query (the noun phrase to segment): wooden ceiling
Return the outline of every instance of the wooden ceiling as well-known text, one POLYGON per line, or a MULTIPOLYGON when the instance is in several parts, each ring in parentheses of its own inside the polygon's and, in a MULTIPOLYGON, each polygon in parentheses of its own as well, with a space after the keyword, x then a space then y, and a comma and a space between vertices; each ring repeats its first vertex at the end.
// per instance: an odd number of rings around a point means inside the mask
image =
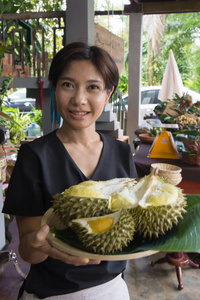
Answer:
POLYGON ((124 6, 124 12, 128 14, 131 13, 156 14, 169 13, 177 13, 196 12, 200 12, 200 0, 149 0, 130 0, 130 4, 124 6))
MULTIPOLYGON (((151 2, 149 3, 154 2, 188 2, 188 3, 192 1, 189 0, 129 0, 131 4, 132 3, 147 3, 151 2)), ((199 0, 195 0, 197 1, 193 1, 195 2, 199 2, 199 0)))

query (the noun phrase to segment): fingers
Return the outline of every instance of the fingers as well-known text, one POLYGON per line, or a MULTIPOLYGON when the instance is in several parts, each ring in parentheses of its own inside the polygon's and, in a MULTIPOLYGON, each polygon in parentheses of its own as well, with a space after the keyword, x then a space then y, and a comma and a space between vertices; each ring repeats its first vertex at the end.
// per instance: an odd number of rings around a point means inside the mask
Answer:
POLYGON ((40 248, 40 251, 46 254, 50 257, 54 259, 60 260, 68 264, 71 264, 77 266, 100 264, 100 260, 90 259, 86 257, 79 257, 68 254, 61 251, 55 248, 48 239, 47 236, 49 232, 50 229, 48 225, 44 225, 36 232, 35 236, 34 247, 38 248, 38 251, 40 248))
POLYGON ((84 257, 79 257, 68 254, 61 251, 53 247, 52 246, 48 253, 49 255, 49 256, 55 259, 58 259, 68 264, 71 264, 77 266, 92 264, 99 264, 100 262, 100 260, 92 260, 88 258, 84 257))
POLYGON ((48 234, 50 229, 48 225, 43 225, 36 233, 35 238, 38 245, 43 243, 45 240, 48 234))
POLYGON ((90 259, 89 264, 100 264, 101 260, 90 259))

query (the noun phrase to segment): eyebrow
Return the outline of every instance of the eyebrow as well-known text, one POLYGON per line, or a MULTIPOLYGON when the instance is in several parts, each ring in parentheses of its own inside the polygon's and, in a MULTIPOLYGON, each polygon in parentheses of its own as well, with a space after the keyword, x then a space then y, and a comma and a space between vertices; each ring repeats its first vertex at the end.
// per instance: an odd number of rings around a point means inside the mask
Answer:
MULTIPOLYGON (((104 84, 101 80, 95 79, 90 79, 86 82, 91 83, 99 83, 103 85, 104 84)), ((66 77, 62 77, 58 80, 68 80, 74 82, 76 81, 72 78, 70 77, 68 77, 64 76, 66 77)))

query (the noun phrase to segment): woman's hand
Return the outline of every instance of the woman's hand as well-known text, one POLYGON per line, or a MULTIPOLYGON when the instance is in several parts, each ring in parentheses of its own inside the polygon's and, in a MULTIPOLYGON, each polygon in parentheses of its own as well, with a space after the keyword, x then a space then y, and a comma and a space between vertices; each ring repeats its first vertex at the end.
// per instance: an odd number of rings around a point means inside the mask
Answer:
POLYGON ((77 266, 95 264, 99 264, 101 260, 92 260, 87 258, 74 256, 63 252, 53 247, 47 237, 50 229, 48 225, 43 225, 45 226, 40 227, 41 221, 41 217, 22 217, 17 216, 16 218, 19 231, 20 242, 19 247, 19 251, 22 258, 26 261, 32 264, 40 263, 45 260, 48 256, 54 259, 60 260, 68 264, 71 264, 77 266))
POLYGON ((50 241, 47 240, 49 239, 46 239, 50 229, 48 225, 44 225, 44 226, 40 228, 40 230, 36 232, 35 238, 36 238, 34 242, 33 242, 35 247, 40 248, 42 252, 55 259, 61 260, 62 261, 68 264, 72 264, 76 266, 91 264, 99 264, 100 262, 100 260, 92 260, 87 258, 74 256, 69 254, 67 254, 57 249, 51 245, 50 241))

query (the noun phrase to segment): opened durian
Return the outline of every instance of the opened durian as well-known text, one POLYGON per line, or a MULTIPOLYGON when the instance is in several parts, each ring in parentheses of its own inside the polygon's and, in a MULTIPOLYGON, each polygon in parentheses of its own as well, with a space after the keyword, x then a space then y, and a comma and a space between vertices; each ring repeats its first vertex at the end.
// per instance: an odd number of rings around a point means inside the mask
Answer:
POLYGON ((148 237, 151 239, 153 236, 156 237, 163 234, 167 231, 172 228, 173 224, 178 224, 178 219, 182 218, 182 214, 186 212, 184 208, 186 205, 185 197, 181 189, 167 182, 163 178, 158 176, 155 170, 148 175, 144 177, 138 181, 134 188, 134 196, 137 200, 138 206, 132 210, 134 217, 136 221, 137 230, 144 238, 148 237))
POLYGON ((131 191, 136 182, 134 179, 126 178, 115 178, 115 179, 104 181, 100 181, 96 182, 91 180, 82 182, 67 189, 63 193, 59 193, 53 196, 53 206, 54 212, 62 221, 66 225, 68 225, 69 221, 73 219, 81 218, 98 216, 102 216, 118 210, 124 207, 137 205, 136 204, 133 197, 131 197, 131 191))
POLYGON ((69 224, 71 228, 77 235, 79 239, 82 243, 87 249, 96 253, 106 254, 107 253, 112 253, 115 251, 121 251, 123 247, 127 246, 129 242, 133 240, 135 229, 135 223, 130 210, 122 209, 117 212, 99 217, 85 218, 72 220, 69 224))

